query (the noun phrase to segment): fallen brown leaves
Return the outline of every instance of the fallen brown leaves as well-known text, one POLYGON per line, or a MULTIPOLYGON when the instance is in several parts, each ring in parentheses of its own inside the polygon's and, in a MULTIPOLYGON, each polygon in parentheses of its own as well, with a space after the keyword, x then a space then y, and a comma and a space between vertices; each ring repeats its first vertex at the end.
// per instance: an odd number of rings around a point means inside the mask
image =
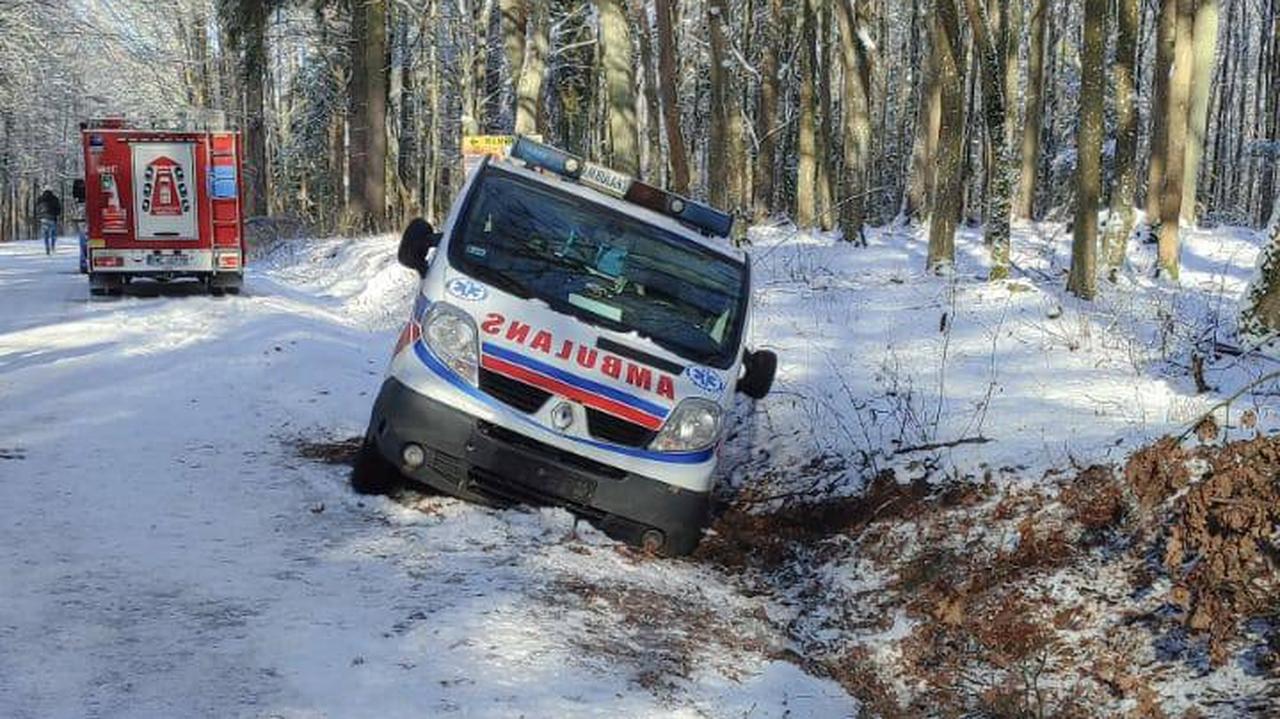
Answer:
POLYGON ((1225 662, 1241 621, 1267 611, 1280 589, 1280 483, 1280 440, 1261 438, 1216 448, 1199 448, 1194 455, 1210 464, 1207 474, 1155 518, 1165 527, 1163 565, 1174 584, 1171 599, 1185 610, 1185 624, 1194 631, 1209 633, 1211 657, 1216 666, 1225 662))
POLYGON ((1247 647, 1241 628, 1251 617, 1272 616, 1271 647, 1252 647, 1255 664, 1265 669, 1280 662, 1280 439, 1264 439, 1188 449, 1169 438, 1134 453, 1121 470, 1099 465, 1042 485, 995 490, 988 484, 898 484, 890 474, 875 478, 861 497, 791 505, 766 513, 747 505, 726 512, 699 556, 724 568, 779 572, 794 584, 798 556, 818 567, 857 563, 888 579, 859 593, 842 595, 812 579, 800 596, 836 619, 835 631, 847 633, 838 652, 826 638, 820 666, 878 716, 1076 717, 1102 714, 1153 717, 1166 715, 1159 686, 1193 670, 1188 664, 1160 660, 1153 645, 1176 626, 1206 650, 1215 667, 1247 647), (911 619, 911 631, 884 637, 894 615, 911 619), (829 606, 854 600, 863 606, 829 606))
POLYGON ((315 442, 302 439, 297 439, 293 441, 295 451, 300 457, 329 464, 352 465, 363 441, 362 437, 357 436, 350 438, 315 442))

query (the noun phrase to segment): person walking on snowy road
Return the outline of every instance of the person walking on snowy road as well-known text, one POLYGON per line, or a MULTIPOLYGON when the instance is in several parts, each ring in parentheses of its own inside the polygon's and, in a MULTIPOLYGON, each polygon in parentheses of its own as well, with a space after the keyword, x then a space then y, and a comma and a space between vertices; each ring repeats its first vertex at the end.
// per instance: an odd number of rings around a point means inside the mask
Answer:
POLYGON ((36 204, 36 215, 40 222, 41 236, 44 242, 46 255, 54 253, 56 249, 57 230, 58 220, 62 212, 61 203, 50 187, 46 185, 36 204))

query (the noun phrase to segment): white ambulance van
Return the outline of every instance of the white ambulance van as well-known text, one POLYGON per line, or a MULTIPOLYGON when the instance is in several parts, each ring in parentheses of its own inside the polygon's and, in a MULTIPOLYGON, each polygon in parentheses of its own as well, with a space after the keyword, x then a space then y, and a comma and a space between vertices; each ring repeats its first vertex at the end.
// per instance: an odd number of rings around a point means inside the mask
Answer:
POLYGON ((403 236, 398 259, 423 278, 411 315, 398 342, 350 480, 358 493, 383 493, 405 479, 472 501, 501 506, 517 503, 565 507, 613 536, 653 552, 675 555, 690 553, 702 537, 727 417, 737 392, 760 399, 771 387, 777 360, 773 353, 744 348, 750 317, 751 277, 749 258, 727 240, 733 217, 526 138, 518 138, 505 158, 482 163, 469 178, 440 233, 416 219, 403 236))

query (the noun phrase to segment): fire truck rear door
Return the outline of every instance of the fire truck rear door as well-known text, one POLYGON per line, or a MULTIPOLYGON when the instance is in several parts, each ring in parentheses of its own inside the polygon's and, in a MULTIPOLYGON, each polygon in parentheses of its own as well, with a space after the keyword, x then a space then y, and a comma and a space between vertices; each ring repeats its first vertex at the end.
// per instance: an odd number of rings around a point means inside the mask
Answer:
POLYGON ((136 239, 141 240, 198 240, 196 181, 194 144, 189 142, 139 142, 132 144, 132 165, 134 212, 136 219, 136 239))

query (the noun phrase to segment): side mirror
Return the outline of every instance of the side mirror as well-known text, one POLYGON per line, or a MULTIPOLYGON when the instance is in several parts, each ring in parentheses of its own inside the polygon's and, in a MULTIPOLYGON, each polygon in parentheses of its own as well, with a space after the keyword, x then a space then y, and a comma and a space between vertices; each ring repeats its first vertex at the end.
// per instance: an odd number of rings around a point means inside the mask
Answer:
POLYGON ((75 200, 80 203, 84 203, 86 200, 86 185, 84 179, 74 179, 72 187, 72 194, 75 200))
POLYGON ((742 377, 737 381, 736 390, 755 400, 763 399, 769 392, 776 376, 778 358, 774 352, 763 351, 747 351, 744 356, 742 377))
POLYGON ((442 235, 435 232, 431 224, 421 218, 414 218, 404 230, 397 255, 400 264, 416 271, 420 277, 425 277, 428 268, 427 255, 428 251, 439 244, 442 235))

